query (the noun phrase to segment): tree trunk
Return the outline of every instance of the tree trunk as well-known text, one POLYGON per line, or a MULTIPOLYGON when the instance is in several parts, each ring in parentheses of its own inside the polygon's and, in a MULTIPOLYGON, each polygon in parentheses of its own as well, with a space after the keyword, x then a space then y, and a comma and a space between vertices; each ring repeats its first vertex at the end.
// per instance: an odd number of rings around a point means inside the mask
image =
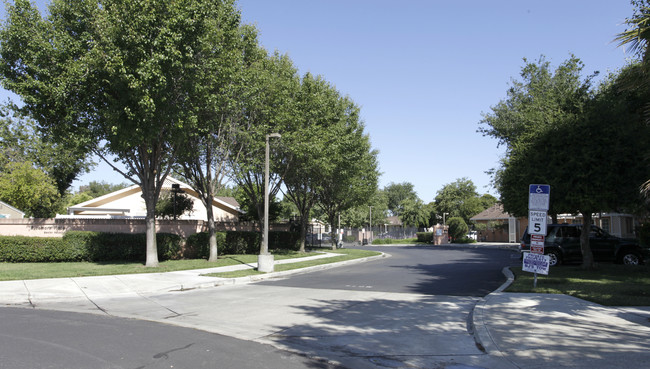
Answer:
POLYGON ((336 215, 329 217, 329 219, 331 230, 330 235, 331 247, 332 251, 337 249, 337 239, 338 235, 334 230, 334 223, 336 219, 336 215))
POLYGON ((147 210, 146 223, 146 258, 145 267, 158 267, 159 263, 157 249, 156 237, 155 212, 155 201, 153 201, 153 195, 148 193, 145 197, 145 201, 147 210))
POLYGON ((592 214, 589 210, 582 213, 583 217, 583 225, 581 234, 580 238, 580 242, 583 260, 582 269, 593 269, 595 268, 593 256, 590 246, 589 241, 589 236, 591 229, 592 214))
POLYGON ((155 182, 153 179, 143 180, 141 185, 142 191, 142 196, 145 200, 146 212, 146 258, 145 267, 158 267, 159 263, 157 249, 156 236, 155 211, 156 197, 155 182))
POLYGON ((305 247, 305 241, 308 222, 304 220, 308 218, 307 217, 301 216, 300 225, 300 245, 299 252, 303 252, 302 253, 306 252, 305 247))
POLYGON ((213 213, 211 204, 207 211, 208 213, 208 222, 209 244, 209 255, 208 262, 216 262, 218 259, 218 249, 216 233, 216 227, 213 213))

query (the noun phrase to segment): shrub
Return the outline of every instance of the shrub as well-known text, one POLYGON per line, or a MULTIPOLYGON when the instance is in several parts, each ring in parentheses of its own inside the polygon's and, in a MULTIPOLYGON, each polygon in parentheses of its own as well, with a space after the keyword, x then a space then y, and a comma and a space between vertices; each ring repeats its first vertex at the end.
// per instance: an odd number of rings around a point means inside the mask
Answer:
MULTIPOLYGON (((201 258, 206 259, 209 257, 210 250, 209 249, 209 232, 201 232, 189 236, 186 241, 182 253, 182 257, 186 259, 197 259, 201 258)), ((217 232, 216 234, 218 255, 222 255, 225 247, 226 236, 226 232, 217 232)))
POLYGON ((462 217, 451 217, 447 222, 449 226, 449 234, 455 242, 461 239, 467 235, 469 228, 465 222, 462 217))
POLYGON ((226 238, 224 248, 224 254, 258 254, 260 251, 260 247, 261 237, 259 232, 245 231, 230 231, 226 233, 226 238))
MULTIPOLYGON (((12 236, 0 236, 0 261, 19 262, 52 262, 75 261, 113 261, 117 260, 134 261, 143 261, 146 257, 146 238, 144 234, 105 233, 100 232, 72 231, 66 233, 63 238, 51 238, 12 236)), ((158 256, 160 260, 179 258, 183 240, 179 235, 160 233, 157 237, 158 256)))
POLYGON ((299 250, 300 244, 300 232, 275 231, 269 231, 269 249, 286 249, 290 250, 295 251, 299 250))
MULTIPOLYGON (((146 259, 146 234, 110 233, 83 231, 69 231, 61 238, 51 238, 12 236, 0 236, 0 262, 50 262, 73 261, 136 261, 141 262, 146 259)), ((209 241, 207 231, 190 236, 187 240, 175 234, 161 233, 156 234, 158 257, 161 261, 172 259, 189 258, 207 258, 209 254, 209 241)), ((261 238, 259 232, 250 232, 231 231, 217 233, 217 242, 219 254, 259 254, 261 238)), ((295 232, 275 232, 269 232, 269 249, 279 249, 298 250, 300 243, 300 234, 295 232)))
POLYGON ((416 232, 417 240, 419 242, 433 243, 433 232, 416 232))
POLYGON ((455 238, 454 243, 476 243, 477 241, 472 238, 471 238, 466 235, 458 239, 456 239, 455 238))
POLYGON ((30 262, 35 261, 48 262, 52 262, 68 260, 80 260, 78 253, 74 250, 67 249, 63 240, 59 238, 25 237, 23 236, 0 236, 0 261, 7 262, 30 262))

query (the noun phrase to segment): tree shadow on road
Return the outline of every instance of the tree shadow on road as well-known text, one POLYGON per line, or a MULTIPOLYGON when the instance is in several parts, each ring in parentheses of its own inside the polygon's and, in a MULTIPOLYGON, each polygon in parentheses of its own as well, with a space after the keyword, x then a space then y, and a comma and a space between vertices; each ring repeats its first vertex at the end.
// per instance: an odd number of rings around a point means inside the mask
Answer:
POLYGON ((428 296, 405 294, 390 294, 389 298, 377 298, 330 301, 318 300, 313 304, 293 307, 301 313, 309 316, 309 323, 293 326, 277 327, 278 333, 265 338, 275 344, 316 357, 326 357, 356 368, 381 366, 390 367, 402 367, 406 363, 419 366, 432 361, 439 362, 447 357, 472 355, 477 356, 485 355, 476 347, 473 337, 468 332, 467 322, 469 314, 477 299, 469 297, 428 296))

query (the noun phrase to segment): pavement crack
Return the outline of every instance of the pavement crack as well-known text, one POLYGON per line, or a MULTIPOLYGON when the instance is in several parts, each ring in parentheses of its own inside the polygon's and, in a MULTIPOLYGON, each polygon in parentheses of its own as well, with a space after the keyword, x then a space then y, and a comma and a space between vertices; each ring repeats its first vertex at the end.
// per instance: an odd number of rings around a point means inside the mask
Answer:
POLYGON ((31 296, 31 292, 28 287, 25 280, 22 280, 23 284, 27 292, 27 299, 30 306, 35 309, 36 307, 36 306, 33 302, 31 296))
POLYGON ((81 292, 89 302, 91 302, 97 309, 101 311, 105 314, 110 316, 111 314, 108 313, 105 309, 100 306, 92 299, 88 296, 84 290, 77 282, 74 278, 70 278, 73 282, 79 289, 81 292))

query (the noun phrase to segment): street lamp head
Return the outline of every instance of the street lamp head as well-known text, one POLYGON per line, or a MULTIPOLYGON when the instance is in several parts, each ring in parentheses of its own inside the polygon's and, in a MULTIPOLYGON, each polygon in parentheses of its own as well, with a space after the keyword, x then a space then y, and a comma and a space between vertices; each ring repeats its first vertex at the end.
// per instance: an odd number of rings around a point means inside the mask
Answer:
POLYGON ((282 136, 278 133, 272 133, 267 135, 267 138, 279 138, 282 136))

